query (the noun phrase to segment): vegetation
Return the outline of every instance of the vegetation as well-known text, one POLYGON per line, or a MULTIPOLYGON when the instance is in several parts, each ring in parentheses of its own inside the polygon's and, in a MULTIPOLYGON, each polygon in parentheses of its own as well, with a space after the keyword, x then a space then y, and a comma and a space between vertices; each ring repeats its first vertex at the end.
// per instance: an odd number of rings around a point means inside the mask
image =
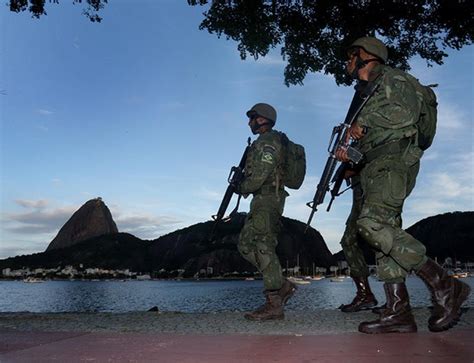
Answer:
MULTIPOLYGON (((390 57, 389 64, 405 70, 409 69, 408 60, 416 55, 425 59, 428 65, 443 63, 448 48, 458 50, 473 43, 474 33, 473 1, 461 0, 303 0, 187 0, 190 6, 205 6, 204 19, 199 27, 219 36, 224 36, 237 42, 237 47, 243 60, 250 56, 256 58, 266 56, 272 48, 280 48, 282 57, 287 63, 284 73, 285 85, 302 84, 308 72, 323 72, 334 76, 337 84, 349 84, 353 81, 345 73, 345 49, 357 38, 368 35, 376 35, 383 38, 388 45, 390 57)), ((11 11, 18 13, 28 11, 35 19, 47 14, 46 6, 59 4, 59 0, 9 0, 8 5, 11 11)), ((99 22, 103 19, 98 15, 109 0, 68 0, 75 4, 84 4, 83 13, 93 22, 99 22)), ((143 2, 133 2, 135 7, 144 7, 143 2)))
MULTIPOLYGON (((38 19, 42 16, 47 14, 45 7, 46 5, 46 0, 10 0, 8 5, 9 5, 11 11, 18 13, 22 12, 27 11, 31 13, 33 17, 38 19)), ((93 22, 101 22, 102 18, 97 14, 108 2, 108 0, 84 0, 87 5, 83 10, 83 14, 89 18, 93 22)), ((59 0, 49 0, 48 3, 51 4, 59 4, 59 0)), ((72 0, 73 4, 78 4, 83 3, 83 0, 76 0, 72 0)))
POLYGON ((445 50, 449 48, 458 50, 466 45, 472 44, 474 36, 474 22, 472 2, 465 0, 420 0, 416 1, 400 0, 234 0, 224 1, 188 0, 189 5, 204 5, 209 4, 200 27, 219 37, 224 36, 237 42, 237 47, 243 60, 249 55, 255 58, 266 56, 272 48, 281 47, 281 55, 287 63, 284 73, 285 85, 302 84, 307 72, 323 72, 334 76, 338 84, 349 84, 353 81, 345 73, 346 48, 356 39, 362 36, 375 35, 382 37, 388 46, 390 58, 389 64, 405 70, 409 69, 408 60, 417 55, 426 60, 428 65, 441 64, 447 55, 445 50))

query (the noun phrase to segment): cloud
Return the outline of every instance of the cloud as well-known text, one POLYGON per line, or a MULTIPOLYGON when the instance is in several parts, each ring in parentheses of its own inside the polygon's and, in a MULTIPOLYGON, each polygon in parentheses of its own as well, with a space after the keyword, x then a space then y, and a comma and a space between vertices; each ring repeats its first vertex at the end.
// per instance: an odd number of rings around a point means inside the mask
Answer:
POLYGON ((280 56, 279 56, 272 54, 267 54, 266 56, 262 56, 257 59, 256 63, 261 65, 278 66, 286 66, 287 62, 280 56))
POLYGON ((154 239, 164 232, 169 230, 171 227, 181 223, 181 220, 171 216, 155 216, 144 214, 136 214, 134 215, 128 215, 120 216, 115 219, 117 225, 120 232, 125 232, 130 233, 140 238, 147 239, 154 239))
POLYGON ((74 48, 79 49, 80 49, 80 44, 79 37, 75 36, 77 37, 74 37, 72 44, 74 48))
POLYGON ((225 188, 221 191, 212 190, 206 187, 201 187, 201 188, 198 194, 199 197, 208 201, 215 203, 217 203, 221 201, 223 197, 225 190, 225 188))
POLYGON ((54 114, 54 112, 46 109, 37 109, 36 112, 41 115, 48 116, 54 114))
POLYGON ((271 84, 269 83, 276 84, 280 84, 282 79, 276 76, 263 76, 261 77, 255 77, 247 79, 241 79, 233 80, 229 81, 229 84, 239 86, 246 86, 250 84, 265 84, 263 83, 271 84))
POLYGON ((180 101, 170 101, 172 102, 164 103, 160 104, 161 107, 172 110, 177 110, 185 108, 186 104, 180 101))
POLYGON ((467 123, 467 117, 464 112, 459 109, 456 105, 445 102, 441 102, 438 108, 438 128, 443 129, 454 130, 458 130, 463 128, 467 123))
POLYGON ((429 172, 425 174, 421 174, 417 181, 417 186, 413 192, 413 195, 407 199, 406 211, 407 221, 411 224, 421 219, 438 214, 455 211, 470 210, 474 210, 474 163, 473 165, 474 152, 469 153, 454 155, 445 159, 442 165, 436 164, 437 169, 433 169, 429 172))
POLYGON ((53 178, 52 180, 51 178, 51 183, 55 186, 59 186, 63 185, 63 181, 61 179, 57 178, 53 178))
POLYGON ((49 203, 47 200, 25 200, 19 199, 14 201, 19 205, 23 207, 28 208, 42 209, 46 207, 49 203))
MULTIPOLYGON (((20 243, 22 247, 18 246, 18 244, 17 244, 10 246, 6 246, 2 245, 0 249, 0 259, 17 256, 30 254, 38 252, 38 248, 37 244, 29 242, 23 241, 22 241, 18 243, 20 243)), ((41 249, 44 249, 44 246, 41 246, 41 249)))
POLYGON ((438 152, 430 150, 429 150, 424 154, 423 158, 423 161, 431 161, 439 159, 440 156, 438 152))
POLYGON ((30 210, 24 213, 5 213, 2 217, 2 222, 5 224, 4 229, 12 233, 23 234, 27 235, 41 233, 54 233, 69 219, 77 208, 73 207, 69 207, 52 209, 46 209, 48 202, 43 200, 33 201, 29 201, 19 200, 17 203, 30 210))

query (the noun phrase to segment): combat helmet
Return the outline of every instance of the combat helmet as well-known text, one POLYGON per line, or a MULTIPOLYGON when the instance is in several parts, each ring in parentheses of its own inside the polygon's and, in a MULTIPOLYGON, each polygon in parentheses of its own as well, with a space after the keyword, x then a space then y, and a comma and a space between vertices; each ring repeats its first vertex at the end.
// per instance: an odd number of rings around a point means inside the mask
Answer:
POLYGON ((371 54, 375 56, 381 60, 386 63, 388 59, 388 51, 386 47, 383 42, 378 39, 374 37, 361 37, 353 42, 348 49, 349 52, 354 48, 358 47, 363 48, 366 52, 371 54))
POLYGON ((246 112, 247 117, 252 118, 250 117, 260 116, 265 118, 269 120, 274 124, 276 123, 277 115, 276 110, 271 105, 264 103, 256 103, 250 110, 246 112))

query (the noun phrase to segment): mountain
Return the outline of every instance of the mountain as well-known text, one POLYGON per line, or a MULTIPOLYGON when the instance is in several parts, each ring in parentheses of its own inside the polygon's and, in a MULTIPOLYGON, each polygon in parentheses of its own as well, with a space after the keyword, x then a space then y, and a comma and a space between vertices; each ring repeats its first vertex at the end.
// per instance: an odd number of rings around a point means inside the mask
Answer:
POLYGON ((457 212, 447 213, 426 218, 409 227, 406 231, 419 240, 426 246, 428 256, 433 258, 437 257, 439 261, 443 261, 448 257, 455 258, 460 261, 474 261, 474 212, 457 212))
MULTIPOLYGON (((60 248, 48 249, 44 252, 0 260, 0 270, 8 267, 14 269, 26 267, 35 268, 39 267, 50 268, 70 265, 88 267, 100 267, 110 269, 128 269, 138 272, 155 272, 155 275, 164 277, 175 276, 179 273, 185 277, 191 277, 203 270, 208 274, 221 276, 235 272, 242 274, 256 272, 255 268, 241 257, 237 249, 238 237, 245 220, 245 214, 237 214, 232 220, 220 223, 210 239, 215 222, 211 221, 196 224, 173 232, 151 241, 145 241, 126 233, 104 234, 60 248)), ((426 245, 428 255, 441 261, 448 257, 453 257, 462 261, 474 261, 474 231, 473 226, 474 212, 454 212, 426 218, 406 230, 426 245)), ((328 249, 320 233, 311 227, 305 234, 305 223, 283 217, 282 224, 277 251, 282 267, 294 267, 299 262, 302 274, 312 274, 312 267, 328 267, 345 258, 342 251, 333 256, 328 249)), ((373 254, 366 245, 365 250, 369 264, 374 264, 373 254)), ((93 202, 100 205, 101 200, 93 200, 86 203, 93 202)), ((83 223, 79 219, 78 226, 83 223)))
POLYGON ((55 249, 29 255, 18 256, 0 260, 0 270, 4 268, 19 269, 27 266, 31 269, 38 268, 49 268, 64 267, 68 265, 77 266, 81 263, 85 268, 92 267, 99 267, 111 269, 128 269, 139 272, 148 270, 150 263, 147 251, 150 245, 150 241, 144 241, 128 233, 116 233, 92 238, 88 240, 80 242, 68 247, 55 249))
MULTIPOLYGON (((110 234, 92 238, 67 247, 50 250, 40 253, 0 260, 0 269, 8 267, 15 269, 26 267, 35 268, 39 267, 52 268, 61 266, 82 264, 84 268, 91 267, 99 267, 113 269, 130 269, 136 272, 184 270, 184 277, 192 276, 202 269, 207 270, 210 266, 213 275, 222 275, 236 271, 240 273, 257 271, 252 265, 242 258, 237 250, 238 237, 246 215, 238 214, 231 221, 220 224, 211 241, 209 238, 214 225, 212 221, 197 224, 171 233, 152 241, 144 241, 125 233, 110 234)), ((283 217, 277 253, 283 266, 293 267, 299 258, 300 266, 305 266, 308 273, 313 263, 317 266, 328 267, 335 262, 320 233, 311 228, 304 235, 305 223, 283 217)))
POLYGON ((111 215, 110 211, 101 198, 96 198, 88 201, 78 209, 60 230, 57 235, 48 246, 46 250, 47 251, 69 247, 91 238, 103 235, 118 233, 118 229, 111 215))
MULTIPOLYGON (((254 267, 241 257, 237 249, 238 237, 245 220, 245 214, 237 214, 232 220, 219 225, 212 241, 208 240, 214 225, 211 221, 197 224, 161 237, 152 242, 150 249, 153 266, 161 266, 166 269, 174 269, 183 268, 190 272, 212 267, 214 274, 221 275, 235 271, 241 272, 248 271, 255 271, 254 267)), ((334 263, 332 255, 319 232, 310 228, 306 234, 304 232, 306 225, 298 221, 283 217, 281 231, 278 237, 279 243, 277 247, 277 253, 283 267, 292 267, 296 265, 298 257, 300 266, 304 266, 308 269, 312 267, 313 262, 317 266, 328 267, 334 263)))

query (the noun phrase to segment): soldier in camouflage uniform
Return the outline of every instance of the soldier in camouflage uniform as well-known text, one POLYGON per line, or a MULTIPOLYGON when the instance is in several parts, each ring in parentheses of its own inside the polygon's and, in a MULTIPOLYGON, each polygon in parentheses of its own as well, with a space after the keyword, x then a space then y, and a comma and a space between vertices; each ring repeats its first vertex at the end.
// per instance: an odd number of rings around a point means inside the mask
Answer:
MULTIPOLYGON (((385 65, 388 53, 384 44, 376 38, 364 37, 355 41, 348 51, 349 59, 347 65, 347 71, 361 82, 377 82, 379 87, 367 103, 350 129, 351 138, 358 141, 358 148, 365 156, 365 164, 360 173, 360 185, 362 193, 360 208, 354 218, 357 232, 376 252, 379 278, 383 280, 386 299, 386 304, 377 320, 361 323, 358 330, 364 333, 412 332, 418 330, 411 311, 405 279, 409 272, 414 271, 424 282, 430 290, 434 307, 427 325, 431 331, 443 331, 455 325, 461 314, 461 306, 471 292, 468 285, 450 276, 435 262, 426 256, 425 246, 401 228, 401 214, 404 202, 414 187, 423 152, 418 145, 418 135, 417 122, 420 116, 422 99, 417 95, 410 75, 385 65)), ((339 160, 348 162, 346 149, 341 149, 336 153, 339 160)))
POLYGON ((262 103, 257 103, 246 113, 249 118, 249 126, 254 134, 259 134, 258 138, 253 142, 248 153, 244 169, 244 178, 238 188, 239 193, 245 196, 252 194, 253 198, 250 205, 250 209, 239 237, 238 249, 242 256, 254 265, 262 273, 265 290, 266 303, 255 311, 245 314, 245 318, 252 320, 263 320, 280 319, 284 318, 283 307, 287 300, 293 295, 296 288, 294 284, 283 278, 280 262, 275 250, 278 242, 277 237, 280 226, 280 218, 283 212, 285 200, 288 195, 281 180, 281 167, 284 155, 281 140, 281 133, 272 129, 276 121, 276 111, 272 106, 262 103))

